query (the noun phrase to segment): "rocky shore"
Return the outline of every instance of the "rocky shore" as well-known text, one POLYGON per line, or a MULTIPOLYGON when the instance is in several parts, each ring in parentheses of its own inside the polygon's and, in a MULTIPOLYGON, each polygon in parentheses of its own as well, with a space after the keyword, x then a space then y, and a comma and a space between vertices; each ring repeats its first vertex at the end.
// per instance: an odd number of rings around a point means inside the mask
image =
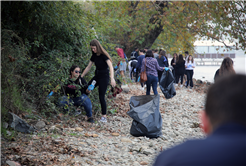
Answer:
POLYGON ((141 90, 139 84, 133 83, 128 85, 129 89, 128 93, 123 91, 114 98, 110 105, 110 109, 115 109, 117 113, 108 115, 108 123, 100 123, 90 124, 85 121, 85 116, 81 115, 74 117, 59 117, 53 122, 41 119, 36 124, 36 128, 40 128, 40 131, 33 134, 25 134, 19 133, 18 138, 11 142, 2 139, 2 153, 1 157, 2 161, 2 165, 9 165, 15 162, 24 165, 84 165, 82 166, 91 165, 127 165, 131 166, 152 165, 156 157, 160 151, 170 148, 189 139, 200 138, 205 137, 202 131, 199 127, 199 111, 203 109, 204 105, 206 92, 209 84, 194 80, 195 84, 193 91, 185 88, 176 87, 177 96, 167 100, 158 87, 158 92, 160 95, 160 110, 163 122, 162 131, 162 136, 156 139, 151 139, 144 137, 132 137, 129 132, 131 127, 132 119, 125 113, 130 110, 129 103, 131 96, 145 94, 145 90, 141 90))

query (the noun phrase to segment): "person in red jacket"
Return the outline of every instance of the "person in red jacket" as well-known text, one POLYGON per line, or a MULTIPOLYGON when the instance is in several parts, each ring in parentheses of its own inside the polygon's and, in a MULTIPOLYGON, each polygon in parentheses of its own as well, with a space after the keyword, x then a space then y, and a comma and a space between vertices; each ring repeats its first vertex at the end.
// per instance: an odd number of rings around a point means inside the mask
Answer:
POLYGON ((120 71, 120 75, 121 75, 125 84, 126 84, 124 73, 126 72, 126 66, 127 66, 125 58, 123 49, 121 48, 118 47, 120 46, 116 46, 115 49, 116 50, 118 55, 120 56, 120 60, 117 65, 118 66, 120 71))

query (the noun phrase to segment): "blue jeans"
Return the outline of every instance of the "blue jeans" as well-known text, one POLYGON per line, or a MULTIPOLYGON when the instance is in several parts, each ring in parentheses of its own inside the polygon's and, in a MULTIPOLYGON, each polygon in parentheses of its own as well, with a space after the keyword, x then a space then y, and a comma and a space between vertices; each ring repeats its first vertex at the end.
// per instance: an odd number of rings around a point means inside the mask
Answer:
POLYGON ((70 98, 69 98, 66 96, 64 96, 60 99, 59 104, 60 107, 63 107, 64 111, 67 112, 69 111, 69 105, 79 106, 83 106, 86 112, 86 116, 88 117, 92 117, 92 104, 90 99, 89 98, 86 94, 82 94, 80 97, 70 98))
POLYGON ((152 84, 152 88, 155 96, 156 95, 158 94, 157 89, 157 87, 158 77, 151 75, 147 75, 147 79, 146 83, 147 87, 146 95, 150 95, 150 89, 152 84))

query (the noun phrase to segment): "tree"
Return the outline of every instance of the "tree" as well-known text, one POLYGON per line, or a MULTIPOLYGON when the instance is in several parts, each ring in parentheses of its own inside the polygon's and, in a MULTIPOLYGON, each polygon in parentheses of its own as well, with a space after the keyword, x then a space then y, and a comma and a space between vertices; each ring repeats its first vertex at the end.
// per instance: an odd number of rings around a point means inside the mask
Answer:
POLYGON ((243 49, 245 49, 245 1, 224 1, 226 2, 218 1, 196 2, 174 1, 173 2, 167 1, 133 1, 131 2, 127 1, 125 2, 94 2, 95 8, 95 16, 101 18, 97 25, 101 25, 94 28, 110 41, 116 44, 118 44, 124 47, 125 51, 128 55, 132 51, 134 47, 144 48, 145 47, 151 47, 156 42, 168 45, 172 48, 175 47, 174 43, 179 43, 177 50, 184 50, 184 49, 193 51, 193 45, 196 35, 205 36, 222 42, 225 40, 222 35, 228 35, 232 39, 238 39, 235 46, 239 46, 243 49), (163 37, 164 36, 165 42, 161 42, 163 37))

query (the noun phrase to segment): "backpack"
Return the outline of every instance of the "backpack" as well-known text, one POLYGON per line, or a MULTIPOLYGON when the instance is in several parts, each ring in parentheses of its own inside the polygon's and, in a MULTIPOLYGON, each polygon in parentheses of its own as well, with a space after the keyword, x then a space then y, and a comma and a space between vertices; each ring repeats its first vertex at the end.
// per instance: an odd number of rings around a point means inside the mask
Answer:
POLYGON ((131 58, 137 58, 135 56, 136 52, 137 51, 133 51, 131 54, 131 58))

